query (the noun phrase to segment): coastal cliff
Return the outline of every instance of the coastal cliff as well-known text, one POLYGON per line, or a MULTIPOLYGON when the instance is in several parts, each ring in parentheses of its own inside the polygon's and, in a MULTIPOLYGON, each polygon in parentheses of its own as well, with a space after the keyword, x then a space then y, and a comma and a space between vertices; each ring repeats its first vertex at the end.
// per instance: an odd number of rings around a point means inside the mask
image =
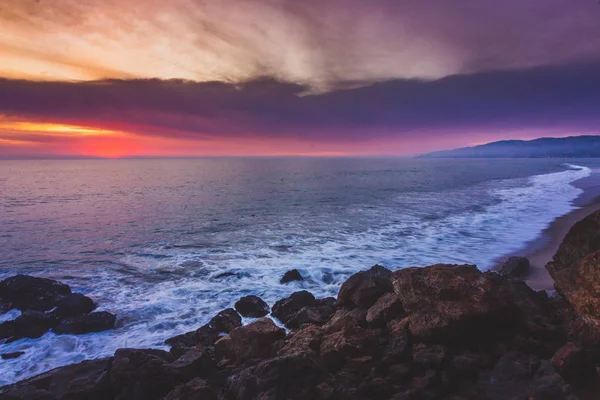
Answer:
POLYGON ((120 349, 110 358, 91 360, 57 369, 0 389, 0 399, 131 399, 136 400, 249 399, 388 399, 397 400, 420 399, 597 399, 600 394, 594 386, 600 379, 597 370, 600 360, 600 211, 587 217, 572 228, 547 269, 556 282, 557 295, 534 291, 519 279, 489 271, 481 272, 473 265, 437 265, 391 271, 378 265, 351 276, 341 287, 337 298, 318 299, 306 291, 297 292, 270 306, 256 296, 243 297, 232 309, 223 310, 197 330, 168 339, 169 351, 150 349, 120 349), (256 319, 242 327, 242 316, 256 319))

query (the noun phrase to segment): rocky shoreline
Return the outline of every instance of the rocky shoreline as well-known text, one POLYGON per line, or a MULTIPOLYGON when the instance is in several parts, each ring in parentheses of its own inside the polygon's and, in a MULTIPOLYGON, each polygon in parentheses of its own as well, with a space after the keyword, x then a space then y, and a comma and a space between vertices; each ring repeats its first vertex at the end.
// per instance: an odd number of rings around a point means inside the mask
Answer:
MULTIPOLYGON (((573 225, 547 269, 556 283, 557 295, 534 291, 520 279, 526 269, 525 259, 513 259, 497 272, 481 272, 473 265, 437 265, 391 271, 379 265, 351 276, 341 287, 337 298, 317 299, 307 291, 296 292, 270 306, 257 296, 245 296, 233 308, 222 311, 197 330, 168 339, 169 351, 150 349, 120 349, 111 357, 62 367, 0 389, 0 399, 98 399, 169 400, 220 399, 260 400, 291 399, 454 399, 560 399, 599 399, 600 331, 600 211, 573 225), (256 320, 242 327, 242 316, 256 320)), ((47 320, 35 334, 52 329, 59 334, 63 326, 78 326, 63 333, 81 333, 100 326, 80 322, 93 319, 95 305, 58 282, 18 275, 0 283, 0 298, 8 306, 37 316, 33 321, 47 320)), ((0 324, 1 337, 8 341, 23 335, 13 320, 0 324)))

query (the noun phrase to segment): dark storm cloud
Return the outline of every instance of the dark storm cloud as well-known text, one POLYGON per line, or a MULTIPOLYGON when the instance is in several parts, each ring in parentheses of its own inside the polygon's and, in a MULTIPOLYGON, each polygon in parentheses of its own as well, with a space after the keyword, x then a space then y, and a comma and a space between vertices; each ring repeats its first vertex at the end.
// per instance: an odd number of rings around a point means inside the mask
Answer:
POLYGON ((374 138, 391 138, 412 137, 414 130, 446 131, 500 129, 547 128, 559 126, 574 130, 595 127, 600 121, 600 64, 581 64, 450 76, 436 81, 410 80, 394 80, 369 86, 314 95, 301 95, 307 90, 304 86, 267 80, 257 80, 241 84, 201 83, 182 81, 138 80, 127 81, 115 80, 80 83, 38 82, 0 79, 0 114, 23 117, 29 120, 50 120, 68 123, 87 122, 92 125, 133 131, 141 135, 193 138, 213 137, 296 138, 320 141, 353 141, 374 138))

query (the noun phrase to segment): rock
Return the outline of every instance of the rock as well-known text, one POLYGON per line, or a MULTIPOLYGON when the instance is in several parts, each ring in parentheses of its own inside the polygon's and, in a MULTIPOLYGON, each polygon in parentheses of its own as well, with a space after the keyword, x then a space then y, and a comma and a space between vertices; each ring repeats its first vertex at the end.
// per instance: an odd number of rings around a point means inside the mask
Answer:
POLYGON ((492 400, 519 399, 549 399, 570 399, 570 392, 565 393, 564 388, 568 386, 547 361, 543 361, 534 356, 515 352, 510 352, 504 356, 497 362, 492 371, 481 375, 478 382, 478 391, 484 398, 492 400))
POLYGON ((60 321, 53 331, 58 334, 81 334, 104 331, 110 329, 114 329, 116 320, 116 315, 106 312, 93 312, 93 313, 67 318, 60 321))
POLYGON ((346 309, 341 309, 336 311, 330 319, 323 327, 324 332, 329 333, 335 332, 340 330, 349 323, 357 325, 364 328, 367 327, 366 317, 367 313, 366 309, 359 308, 355 308, 350 310, 346 309))
POLYGON ((123 400, 146 400, 161 399, 173 388, 177 385, 185 382, 187 377, 179 370, 170 366, 175 358, 169 353, 164 351, 151 349, 144 350, 128 349, 118 349, 115 353, 114 359, 110 373, 110 382, 116 399, 123 400))
POLYGON ((19 309, 23 311, 28 310, 46 311, 54 308, 61 297, 71 293, 71 289, 66 285, 54 280, 23 275, 20 274, 6 279, 0 283, 0 298, 4 302, 10 304, 11 307, 19 309))
POLYGON ((277 341, 285 337, 285 330, 278 328, 270 318, 261 318, 256 321, 245 326, 237 328, 232 331, 226 336, 218 340, 215 344, 215 354, 219 357, 223 357, 235 360, 241 362, 253 358, 267 358, 271 353, 272 345, 277 341))
POLYGON ((73 400, 80 399, 101 400, 112 398, 108 376, 112 358, 107 359, 89 360, 80 363, 58 368, 34 377, 3 388, 0 398, 5 399, 40 399, 73 400))
POLYGON ((281 356, 297 355, 301 353, 310 353, 316 356, 320 349, 322 334, 322 329, 314 325, 309 325, 297 331, 296 331, 288 337, 283 347, 279 350, 278 355, 281 356))
POLYGON ((196 378, 186 383, 178 386, 170 392, 167 395, 164 400, 217 400, 217 396, 214 390, 210 387, 206 381, 200 378, 196 378))
POLYGON ((555 285, 559 291, 567 300, 577 315, 586 323, 596 331, 600 331, 600 251, 589 254, 567 267, 560 266, 555 262, 549 263, 546 267, 555 281, 555 285))
POLYGON ((18 352, 6 353, 2 354, 1 357, 3 360, 14 359, 19 357, 25 353, 21 351, 16 351, 18 352))
POLYGON ((305 280, 303 278, 297 269, 292 269, 294 270, 287 271, 283 276, 280 281, 280 283, 284 284, 293 281, 301 281, 305 280))
POLYGON ((520 278, 525 277, 529 273, 530 263, 528 259, 524 257, 513 256, 509 258, 503 264, 497 268, 496 272, 501 275, 507 277, 511 277, 520 278))
POLYGON ((299 311, 290 319, 286 325, 290 329, 296 329, 304 325, 321 325, 326 321, 326 317, 322 316, 318 307, 304 307, 299 311))
POLYGON ((379 265, 375 265, 369 270, 359 272, 353 275, 344 282, 339 290, 337 302, 338 306, 349 308, 359 307, 368 308, 374 304, 380 296, 393 290, 391 280, 391 271, 379 265))
POLYGON ((282 399, 299 400, 317 398, 320 391, 319 386, 326 377, 326 372, 319 364, 315 357, 309 354, 303 353, 302 354, 277 357, 262 361, 231 376, 227 379, 225 394, 226 399, 248 400, 255 399, 282 399))
POLYGON ((229 308, 220 312, 210 320, 209 325, 210 327, 215 329, 220 332, 228 333, 238 327, 242 325, 240 316, 233 308, 229 308))
POLYGON ((379 298, 368 310, 366 317, 366 322, 372 325, 383 326, 395 319, 400 319, 405 316, 405 315, 401 300, 393 293, 386 293, 379 298))
POLYGON ((235 303, 235 308, 238 313, 245 317, 256 318, 264 317, 269 313, 270 309, 267 303, 263 301, 260 297, 252 295, 243 297, 235 303))
POLYGON ((26 311, 13 321, 7 321, 1 324, 0 325, 0 338, 4 338, 10 341, 16 340, 22 338, 38 338, 47 332, 57 324, 57 320, 51 315, 38 311, 26 311))
POLYGON ((347 358, 368 355, 368 336, 367 331, 350 321, 339 330, 323 335, 320 347, 320 355, 324 364, 330 368, 338 368, 347 358))
POLYGON ((166 340, 165 344, 172 346, 171 352, 177 355, 183 354, 187 348, 195 347, 198 348, 205 348, 213 345, 219 338, 220 333, 217 329, 213 328, 207 324, 194 331, 172 337, 166 340))
POLYGON ((91 312, 96 308, 96 304, 88 297, 78 293, 72 293, 64 296, 57 302, 56 309, 54 312, 58 317, 71 317, 83 314, 87 314, 91 312))
POLYGON ((600 331, 600 210, 591 214, 575 224, 568 232, 553 258, 554 259, 545 266, 555 283, 555 287, 567 300, 572 306, 576 314, 596 331, 600 331))
POLYGON ((474 265, 435 265, 422 268, 407 268, 394 272, 392 279, 395 293, 401 301, 408 318, 410 332, 417 340, 424 341, 452 342, 468 344, 495 340, 501 337, 511 338, 518 332, 524 332, 527 324, 542 320, 546 312, 540 303, 540 297, 523 282, 504 278, 495 273, 482 274, 474 265))
POLYGON ((576 381, 584 381, 595 374, 595 368, 593 363, 588 358, 584 350, 571 341, 556 351, 551 360, 551 364, 558 373, 569 382, 576 381))
POLYGON ((443 364, 447 359, 447 350, 444 346, 440 345, 416 344, 418 345, 413 346, 412 352, 413 364, 425 370, 431 370, 429 369, 437 370, 441 369, 443 364))
POLYGON ((316 306, 318 303, 314 296, 309 291, 300 291, 294 293, 288 297, 278 301, 273 305, 271 314, 282 322, 286 327, 289 322, 302 308, 316 306))

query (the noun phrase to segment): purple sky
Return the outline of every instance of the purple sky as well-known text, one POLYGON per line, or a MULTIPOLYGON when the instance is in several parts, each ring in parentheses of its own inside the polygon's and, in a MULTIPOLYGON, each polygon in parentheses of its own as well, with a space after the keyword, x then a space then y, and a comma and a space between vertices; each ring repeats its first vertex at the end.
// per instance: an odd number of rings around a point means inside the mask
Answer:
POLYGON ((263 0, 243 1, 159 0, 33 1, 0 0, 0 154, 176 155, 275 154, 411 154, 502 139, 598 133, 600 101, 600 4, 591 0, 417 0, 341 0, 315 1, 263 0))

